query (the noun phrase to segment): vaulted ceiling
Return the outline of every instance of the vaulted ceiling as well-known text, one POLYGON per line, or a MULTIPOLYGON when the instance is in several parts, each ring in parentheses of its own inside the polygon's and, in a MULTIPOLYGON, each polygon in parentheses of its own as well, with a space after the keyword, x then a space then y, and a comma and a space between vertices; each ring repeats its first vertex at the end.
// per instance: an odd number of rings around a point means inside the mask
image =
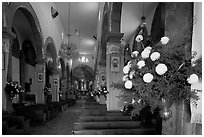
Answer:
MULTIPOLYGON (((59 17, 62 23, 64 30, 64 36, 67 36, 69 42, 74 44, 79 52, 79 56, 84 56, 90 59, 88 63, 79 62, 77 58, 73 63, 72 67, 76 67, 83 64, 89 66, 93 71, 94 67, 94 57, 95 53, 94 52, 97 45, 97 39, 96 41, 97 34, 97 30, 99 17, 99 2, 54 2, 56 10, 59 12, 59 17)), ((135 31, 139 25, 141 20, 141 16, 146 16, 147 20, 147 24, 148 32, 150 32, 151 21, 153 16, 154 11, 157 4, 156 2, 144 2, 146 3, 138 2, 123 2, 121 17, 121 33, 124 33, 124 38, 123 38, 126 42, 131 43, 133 36, 135 31)), ((23 32, 26 36, 33 37, 28 35, 27 34, 31 31, 23 29, 29 27, 19 27, 19 31, 23 32)), ((16 15, 20 15, 20 13, 16 15)))
MULTIPOLYGON (((71 43, 75 44, 79 53, 79 56, 85 56, 89 58, 89 63, 85 64, 93 69, 94 69, 94 50, 96 45, 97 47, 96 35, 97 37, 97 30, 99 11, 99 3, 97 2, 55 2, 56 7, 59 13, 59 17, 61 20, 65 33, 64 35, 68 36, 68 41, 71 43)), ((141 21, 141 17, 144 15, 147 19, 147 25, 149 33, 150 31, 151 21, 153 16, 154 10, 157 4, 156 2, 144 2, 146 3, 138 2, 123 2, 122 12, 121 17, 121 33, 124 33, 124 38, 123 38, 126 42, 131 43, 135 31, 139 25, 141 21)), ((75 62, 73 62, 73 66, 76 67, 82 63, 76 62, 79 60, 75 60, 75 62)))
POLYGON ((98 13, 98 9, 99 3, 93 2, 70 2, 55 2, 56 7, 59 12, 59 16, 62 22, 64 30, 65 30, 65 35, 70 35, 68 40, 73 43, 76 43, 79 54, 84 54, 93 55, 94 51, 94 47, 96 43, 96 41, 93 36, 96 36, 98 13))

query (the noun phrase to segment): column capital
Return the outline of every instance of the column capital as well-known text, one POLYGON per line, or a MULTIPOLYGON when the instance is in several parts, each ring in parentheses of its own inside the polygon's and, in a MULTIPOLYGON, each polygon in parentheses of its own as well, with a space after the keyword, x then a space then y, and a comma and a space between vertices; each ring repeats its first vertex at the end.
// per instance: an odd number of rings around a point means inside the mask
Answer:
POLYGON ((121 43, 121 38, 123 37, 124 33, 118 33, 111 32, 107 33, 106 41, 109 42, 117 43, 121 43))
POLYGON ((62 76, 61 79, 62 80, 66 80, 68 78, 66 76, 62 76))
POLYGON ((37 56, 37 58, 35 60, 37 64, 45 64, 46 63, 45 59, 41 56, 37 56))
POLYGON ((6 11, 9 10, 6 8, 8 8, 6 3, 4 1, 2 4, 2 38, 5 39, 10 39, 11 40, 16 38, 16 36, 11 30, 11 28, 9 28, 8 23, 8 15, 6 15, 6 11))
POLYGON ((55 75, 59 75, 59 72, 57 68, 53 68, 52 72, 54 76, 55 75))
POLYGON ((16 37, 16 36, 12 31, 5 27, 3 27, 2 30, 2 50, 5 52, 9 52, 10 45, 12 45, 13 39, 17 38, 16 37))
POLYGON ((5 39, 10 39, 11 40, 16 38, 16 34, 14 33, 9 29, 5 27, 3 27, 2 30, 2 38, 5 39))

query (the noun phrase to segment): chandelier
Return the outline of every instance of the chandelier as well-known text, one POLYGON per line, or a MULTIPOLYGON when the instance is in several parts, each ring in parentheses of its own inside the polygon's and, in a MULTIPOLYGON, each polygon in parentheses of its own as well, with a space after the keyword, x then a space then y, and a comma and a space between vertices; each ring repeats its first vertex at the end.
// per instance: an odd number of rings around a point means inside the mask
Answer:
POLYGON ((62 41, 61 47, 59 51, 59 54, 61 57, 70 59, 77 58, 79 55, 77 48, 77 45, 76 44, 71 42, 70 39, 71 41, 71 34, 70 29, 71 23, 71 19, 70 14, 71 16, 71 10, 70 3, 67 4, 69 4, 68 23, 68 34, 66 35, 62 35, 63 43, 62 41))

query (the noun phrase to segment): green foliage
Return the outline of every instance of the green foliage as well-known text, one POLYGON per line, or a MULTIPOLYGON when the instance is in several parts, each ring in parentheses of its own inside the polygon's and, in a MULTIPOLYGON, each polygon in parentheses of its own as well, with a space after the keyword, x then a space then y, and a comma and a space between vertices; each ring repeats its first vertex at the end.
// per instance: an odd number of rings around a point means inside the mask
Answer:
POLYGON ((153 62, 150 58, 144 59, 140 55, 135 58, 132 58, 131 63, 130 72, 134 71, 133 79, 129 79, 133 82, 133 87, 130 89, 126 89, 124 86, 124 82, 121 81, 117 83, 112 83, 112 87, 119 89, 121 89, 124 94, 119 97, 125 102, 131 103, 132 98, 135 98, 136 102, 135 106, 137 106, 139 110, 144 107, 146 103, 151 105, 152 110, 158 106, 161 106, 161 99, 166 99, 170 104, 174 102, 181 101, 179 100, 189 101, 193 99, 197 100, 196 92, 192 91, 190 87, 191 85, 187 82, 187 78, 192 74, 197 74, 201 79, 202 75, 202 60, 201 58, 193 62, 190 61, 196 56, 195 52, 190 53, 186 51, 185 47, 186 43, 184 42, 183 44, 173 45, 170 43, 166 45, 159 44, 154 47, 151 51, 151 53, 155 52, 159 52, 161 56, 159 59, 153 62), (160 63, 164 63, 167 67, 168 71, 162 75, 158 75, 155 71, 155 67, 160 63), (150 73, 154 76, 153 80, 149 83, 145 83, 143 80, 143 74, 150 73), (138 68, 137 63, 140 59, 145 61, 145 66, 141 69, 138 68), (142 99, 143 103, 140 102, 142 99))

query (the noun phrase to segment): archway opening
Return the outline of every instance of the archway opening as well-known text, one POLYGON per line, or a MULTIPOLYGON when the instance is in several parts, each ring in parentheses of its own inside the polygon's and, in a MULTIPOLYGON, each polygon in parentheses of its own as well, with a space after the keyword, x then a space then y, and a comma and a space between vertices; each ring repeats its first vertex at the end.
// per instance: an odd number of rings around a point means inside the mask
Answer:
POLYGON ((75 67, 72 72, 72 77, 74 84, 75 89, 74 90, 78 92, 75 94, 80 94, 78 95, 83 96, 87 94, 93 90, 93 69, 90 67, 86 65, 80 65, 76 67, 75 67))
MULTIPOLYGON (((36 43, 40 43, 41 41, 41 37, 40 32, 36 31, 38 30, 37 25, 32 21, 34 21, 34 17, 32 15, 26 7, 22 8, 21 7, 14 10, 15 11, 12 17, 12 30, 16 35, 16 39, 13 40, 13 43, 11 47, 12 52, 9 58, 8 78, 12 81, 14 81, 18 82, 21 86, 24 92, 21 94, 25 97, 21 97, 16 95, 16 98, 12 100, 14 104, 15 103, 22 103, 27 95, 28 94, 33 94, 34 97, 35 95, 35 72, 36 59, 39 55, 43 56, 41 52, 37 52, 37 50, 40 51, 41 49, 40 45, 36 45, 36 43), (40 39, 35 39, 38 37, 40 39)), ((31 102, 35 103, 35 96, 31 102)))

